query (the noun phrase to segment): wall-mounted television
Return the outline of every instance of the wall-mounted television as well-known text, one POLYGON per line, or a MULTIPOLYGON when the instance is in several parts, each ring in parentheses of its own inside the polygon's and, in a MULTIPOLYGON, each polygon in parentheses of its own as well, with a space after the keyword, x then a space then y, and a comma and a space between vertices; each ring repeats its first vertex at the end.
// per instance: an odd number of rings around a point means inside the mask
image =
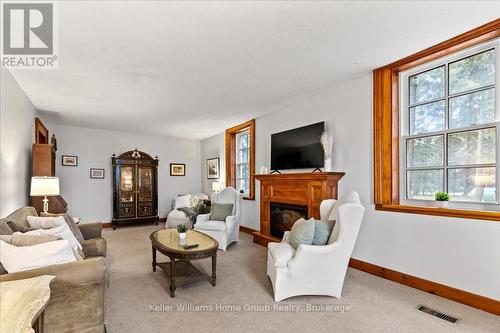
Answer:
POLYGON ((326 128, 324 122, 317 123, 302 127, 277 133, 271 135, 271 170, 281 170, 319 168, 324 167, 324 152, 319 138, 326 128))

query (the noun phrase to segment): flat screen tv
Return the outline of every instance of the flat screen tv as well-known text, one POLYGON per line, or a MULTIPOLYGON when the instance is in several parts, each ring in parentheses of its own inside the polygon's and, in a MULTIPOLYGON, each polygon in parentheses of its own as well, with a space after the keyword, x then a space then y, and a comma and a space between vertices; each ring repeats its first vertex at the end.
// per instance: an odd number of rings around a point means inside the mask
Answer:
POLYGON ((274 134, 271 135, 271 170, 277 170, 319 168, 324 167, 324 152, 320 141, 320 137, 325 128, 324 122, 320 122, 314 124, 274 134))

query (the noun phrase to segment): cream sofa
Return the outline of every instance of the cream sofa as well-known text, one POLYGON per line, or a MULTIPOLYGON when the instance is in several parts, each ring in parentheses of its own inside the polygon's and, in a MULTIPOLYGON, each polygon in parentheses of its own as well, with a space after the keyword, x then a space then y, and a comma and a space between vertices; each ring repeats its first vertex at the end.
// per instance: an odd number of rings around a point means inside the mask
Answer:
MULTIPOLYGON (((105 332, 104 313, 104 300, 105 292, 108 282, 108 271, 105 263, 106 249, 106 242, 101 236, 102 225, 97 223, 78 225, 84 237, 83 251, 86 256, 85 260, 51 266, 14 273, 0 274, 0 281, 7 281, 23 279, 44 275, 52 275, 57 276, 51 284, 51 296, 49 304, 45 311, 45 320, 44 324, 45 332, 85 332, 100 333, 105 332)), ((26 221, 26 216, 36 216, 38 212, 32 207, 23 207, 6 217, 0 220, 0 234, 11 234, 12 231, 6 222, 11 221, 23 226, 30 227, 26 221)))
POLYGON ((200 203, 204 203, 209 198, 207 194, 203 193, 190 193, 186 194, 183 194, 174 199, 172 203, 172 209, 167 216, 167 220, 165 224, 165 228, 170 229, 175 229, 178 225, 183 224, 189 229, 193 229, 193 224, 189 217, 186 214, 186 213, 176 208, 176 202, 177 198, 183 197, 185 196, 189 196, 189 203, 184 207, 188 208, 192 208, 200 203))

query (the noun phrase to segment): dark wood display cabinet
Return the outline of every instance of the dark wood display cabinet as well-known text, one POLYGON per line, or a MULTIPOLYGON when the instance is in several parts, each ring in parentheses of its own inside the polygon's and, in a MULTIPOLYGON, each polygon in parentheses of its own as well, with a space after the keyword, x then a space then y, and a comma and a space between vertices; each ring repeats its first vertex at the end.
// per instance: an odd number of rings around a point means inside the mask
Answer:
POLYGON ((153 223, 158 224, 158 164, 159 162, 158 157, 153 158, 148 154, 136 149, 134 150, 125 152, 117 157, 114 153, 112 157, 113 175, 113 216, 112 225, 114 230, 118 225, 127 224, 134 224, 153 223))

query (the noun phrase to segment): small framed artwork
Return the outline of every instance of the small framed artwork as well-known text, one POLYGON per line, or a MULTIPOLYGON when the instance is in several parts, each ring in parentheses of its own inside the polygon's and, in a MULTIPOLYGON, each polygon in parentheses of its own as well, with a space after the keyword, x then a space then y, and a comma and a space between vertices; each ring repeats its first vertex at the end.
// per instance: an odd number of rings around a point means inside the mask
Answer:
POLYGON ((62 155, 62 166, 72 166, 77 167, 78 165, 78 156, 64 155, 62 155))
POLYGON ((170 176, 185 176, 185 164, 175 163, 170 163, 170 176))
POLYGON ((219 179, 220 177, 220 173, 219 158, 210 158, 212 159, 207 159, 207 178, 210 179, 219 179))
POLYGON ((105 169, 101 168, 90 168, 90 178, 93 179, 104 179, 105 177, 105 169))

